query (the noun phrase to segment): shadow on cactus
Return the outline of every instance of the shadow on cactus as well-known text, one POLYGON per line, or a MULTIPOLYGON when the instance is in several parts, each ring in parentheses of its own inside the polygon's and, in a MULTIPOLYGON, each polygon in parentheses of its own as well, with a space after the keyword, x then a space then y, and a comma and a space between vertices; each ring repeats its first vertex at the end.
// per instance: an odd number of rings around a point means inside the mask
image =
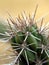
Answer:
POLYGON ((49 65, 49 34, 45 34, 48 32, 44 32, 48 30, 49 33, 49 26, 48 28, 49 21, 43 28, 43 21, 44 17, 43 17, 40 19, 41 23, 40 28, 38 28, 38 24, 37 26, 38 21, 35 21, 36 12, 38 7, 38 6, 37 4, 34 14, 32 18, 30 15, 27 17, 24 11, 21 15, 22 17, 21 19, 20 15, 17 19, 16 17, 16 20, 13 19, 9 13, 8 12, 9 18, 8 20, 7 18, 8 25, 7 26, 3 24, 0 24, 2 29, 0 31, 0 41, 5 42, 5 43, 9 41, 10 42, 13 49, 16 57, 15 56, 15 60, 10 63, 12 65, 16 65, 14 64, 18 65, 16 64, 21 65, 49 65))

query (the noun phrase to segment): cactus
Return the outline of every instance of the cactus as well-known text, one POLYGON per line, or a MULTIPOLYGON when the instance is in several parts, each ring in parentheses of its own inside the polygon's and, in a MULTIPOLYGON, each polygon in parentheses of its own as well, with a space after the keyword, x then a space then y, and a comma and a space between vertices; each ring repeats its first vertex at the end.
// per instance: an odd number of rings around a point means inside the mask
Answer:
POLYGON ((41 21, 41 24, 39 29, 37 23, 39 21, 35 21, 36 11, 38 6, 37 5, 34 13, 33 18, 29 15, 28 18, 25 13, 24 11, 23 14, 20 15, 23 17, 18 16, 18 18, 16 18, 16 20, 13 19, 9 13, 8 12, 9 18, 8 20, 7 18, 8 25, 7 26, 3 24, 1 24, 1 27, 3 27, 0 31, 0 41, 5 42, 5 43, 9 41, 11 45, 11 46, 13 49, 12 53, 14 51, 16 57, 15 58, 11 63, 11 65, 16 65, 14 64, 18 65, 16 64, 21 65, 49 65, 49 34, 48 35, 47 30, 49 32, 48 25, 49 23, 47 24, 43 27, 42 28, 43 22, 44 17, 42 17, 40 21, 41 21))

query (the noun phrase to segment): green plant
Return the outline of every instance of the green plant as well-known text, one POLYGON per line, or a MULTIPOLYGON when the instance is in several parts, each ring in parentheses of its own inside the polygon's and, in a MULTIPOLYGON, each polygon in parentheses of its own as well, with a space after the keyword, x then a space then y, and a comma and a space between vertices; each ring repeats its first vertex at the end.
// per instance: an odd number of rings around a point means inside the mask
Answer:
POLYGON ((49 23, 47 24, 43 27, 42 28, 43 20, 43 16, 41 19, 41 23, 40 28, 38 28, 37 23, 37 21, 35 21, 35 18, 37 7, 36 7, 33 18, 31 18, 30 14, 28 18, 25 14, 25 11, 22 15, 21 13, 22 17, 23 18, 18 17, 17 19, 16 17, 16 21, 14 20, 13 19, 9 13, 8 13, 10 17, 9 18, 8 20, 7 18, 8 24, 7 26, 3 24, 0 24, 1 25, 0 34, 0 41, 7 42, 9 41, 10 42, 13 49, 16 57, 15 56, 15 60, 10 64, 13 65, 17 64, 20 65, 49 65, 49 38, 48 34, 45 33, 48 33, 44 31, 49 31, 48 28, 48 26, 47 26, 49 23))

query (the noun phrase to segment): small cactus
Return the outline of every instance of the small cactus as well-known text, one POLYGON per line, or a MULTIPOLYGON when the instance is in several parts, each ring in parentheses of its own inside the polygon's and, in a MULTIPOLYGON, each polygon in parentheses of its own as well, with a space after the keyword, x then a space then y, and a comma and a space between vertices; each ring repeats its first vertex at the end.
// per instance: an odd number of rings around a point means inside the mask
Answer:
POLYGON ((17 65, 49 65, 49 34, 46 32, 44 31, 48 30, 49 33, 48 26, 49 23, 47 24, 43 27, 42 28, 43 22, 43 18, 42 16, 40 28, 38 28, 37 21, 35 21, 35 18, 38 5, 37 4, 33 17, 33 19, 30 15, 27 17, 24 11, 22 15, 21 13, 22 19, 19 15, 17 19, 16 17, 16 20, 13 19, 9 13, 8 12, 9 18, 8 20, 7 18, 8 25, 0 24, 1 28, 0 26, 1 30, 0 28, 0 41, 5 42, 5 43, 9 41, 11 45, 11 46, 13 49, 12 53, 14 51, 16 57, 15 58, 10 64, 13 65, 17 64, 15 65, 19 64, 17 65))

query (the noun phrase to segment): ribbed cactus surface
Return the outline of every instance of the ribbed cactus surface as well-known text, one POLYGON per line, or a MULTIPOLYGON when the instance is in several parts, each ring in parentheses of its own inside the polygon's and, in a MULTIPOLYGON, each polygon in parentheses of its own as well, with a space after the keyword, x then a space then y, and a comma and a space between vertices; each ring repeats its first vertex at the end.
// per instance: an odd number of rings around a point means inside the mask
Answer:
POLYGON ((37 22, 39 22, 35 20, 36 11, 37 9, 37 5, 33 16, 31 17, 30 15, 27 17, 24 11, 23 14, 20 15, 23 17, 18 16, 18 18, 16 18, 16 20, 13 19, 9 13, 8 12, 9 16, 9 19, 7 19, 8 24, 5 25, 1 23, 3 23, 2 21, 0 24, 0 41, 5 42, 5 43, 9 41, 11 43, 11 47, 13 48, 15 55, 16 56, 14 61, 12 61, 11 65, 16 65, 14 64, 18 65, 16 64, 21 65, 49 65, 49 34, 46 32, 44 32, 48 30, 49 33, 49 30, 48 25, 49 23, 44 26, 45 27, 42 27, 43 21, 43 16, 40 21, 41 21, 41 24, 39 28, 38 27, 37 22))

